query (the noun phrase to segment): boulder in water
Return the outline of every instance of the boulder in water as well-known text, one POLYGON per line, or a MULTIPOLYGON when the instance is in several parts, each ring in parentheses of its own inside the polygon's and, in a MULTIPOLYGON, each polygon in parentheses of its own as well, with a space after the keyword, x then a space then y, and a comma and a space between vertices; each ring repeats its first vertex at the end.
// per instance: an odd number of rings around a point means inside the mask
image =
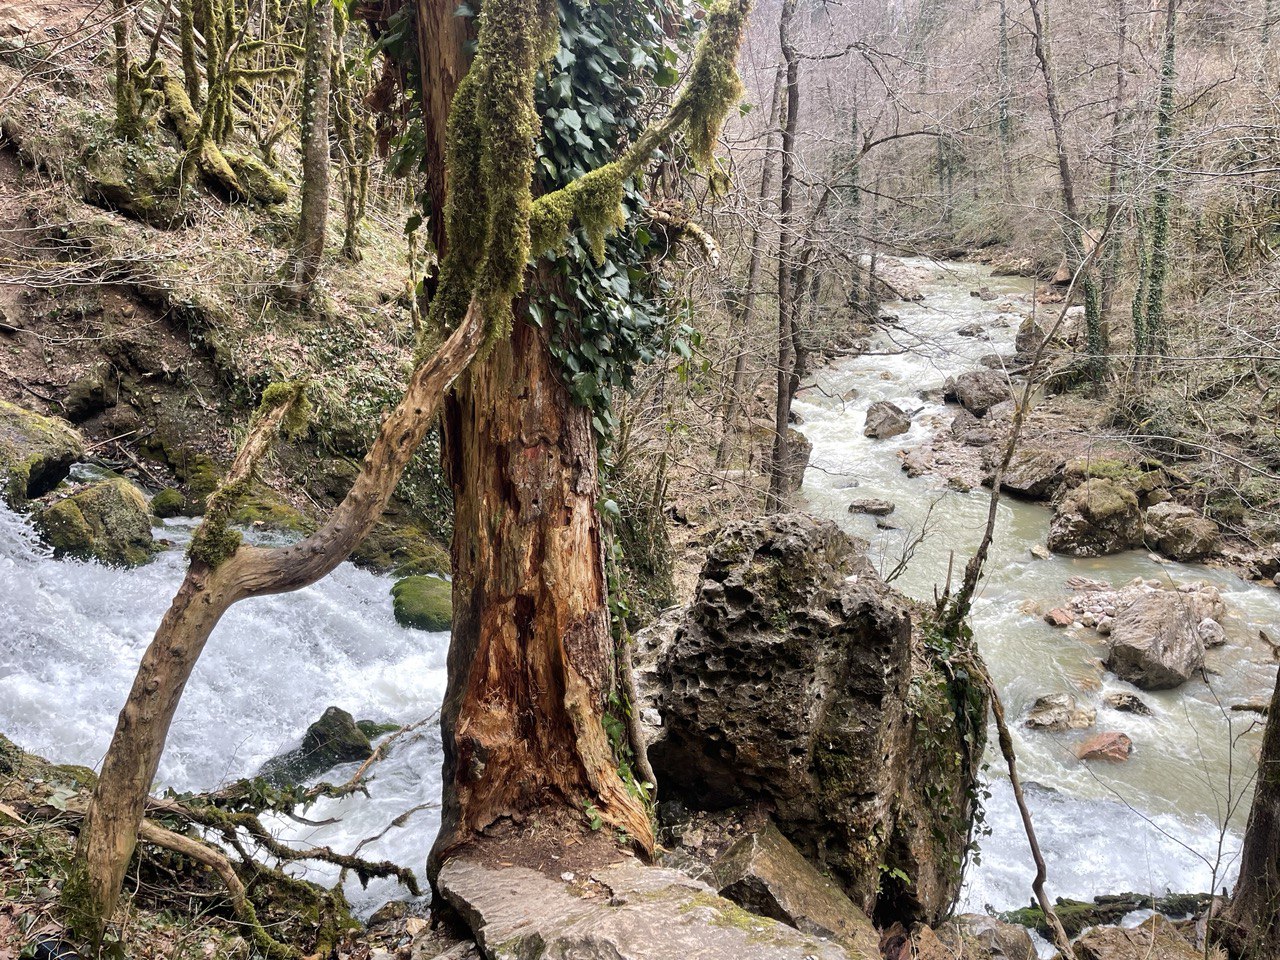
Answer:
POLYGON ((982 417, 994 406, 1012 397, 1012 390, 1008 377, 1000 372, 988 369, 982 369, 962 373, 947 385, 947 395, 977 417, 982 417))
POLYGON ((1074 696, 1068 693, 1058 693, 1041 696, 1033 703, 1026 721, 1026 726, 1030 728, 1054 731, 1088 728, 1094 724, 1096 717, 1096 710, 1078 707, 1074 696))
POLYGON ((373 755, 370 740, 348 712, 332 705, 305 731, 300 747, 270 759, 262 767, 257 775, 278 786, 305 782, 341 764, 362 761, 373 755))
POLYGON ((812 442, 802 432, 789 428, 787 432, 788 442, 788 460, 785 481, 785 488, 788 495, 797 492, 802 487, 805 474, 811 458, 813 447, 812 442))
POLYGON ((36 522, 45 538, 58 554, 96 560, 110 565, 135 566, 147 561, 158 548, 152 536, 149 504, 140 490, 124 479, 114 478, 92 484, 42 510, 36 522))
POLYGON ((1149 507, 1145 517, 1145 532, 1147 544, 1172 559, 1183 561, 1199 559, 1215 552, 1219 545, 1219 531, 1216 523, 1190 508, 1168 500, 1149 507))
POLYGON ((1050 528, 1048 546, 1054 552, 1083 557, 1101 556, 1128 550, 1142 542, 1142 518, 1137 498, 1131 491, 1114 481, 1105 479, 1091 479, 1072 489, 1056 507, 1050 528))
POLYGON ((918 960, 1036 960, 1037 954, 1034 943, 1025 927, 980 914, 964 914, 955 917, 934 929, 922 925, 912 932, 913 959, 918 960))
POLYGON ((865 514, 878 517, 890 515, 897 507, 892 501, 876 498, 863 498, 852 501, 849 506, 848 512, 854 514, 865 514))
POLYGON ((1144 690, 1171 689, 1184 683, 1203 667, 1205 648, 1198 629, 1201 619, 1195 615, 1194 605, 1183 595, 1173 591, 1154 590, 1140 594, 1118 610, 1112 622, 1110 635, 1111 647, 1105 666, 1119 677, 1144 690))
POLYGON ((1118 732, 1105 732, 1092 737, 1077 748, 1077 757, 1082 760, 1104 760, 1114 762, 1122 762, 1128 759, 1133 749, 1133 742, 1126 734, 1118 732))
POLYGON ((391 590, 395 620, 402 626, 430 631, 449 631, 452 624, 452 601, 451 584, 437 577, 425 576, 410 576, 396 582, 391 590))
POLYGON ((1024 319, 1020 325, 1015 338, 1015 354, 1021 360, 1030 360, 1046 339, 1046 335, 1044 331, 1031 317, 1024 319))
POLYGON ((876 576, 859 547, 833 524, 800 514, 785 514, 729 524, 709 552, 693 603, 636 636, 642 716, 662 720, 651 724, 649 757, 667 798, 707 811, 763 802, 772 808, 778 828, 819 870, 832 876, 857 906, 878 918, 936 920, 948 909, 960 878, 952 866, 965 847, 969 801, 979 760, 986 704, 979 690, 952 685, 913 630, 908 605, 876 576), (911 878, 910 885, 893 880, 901 873, 911 878))
POLYGON ((951 436, 959 442, 968 446, 981 447, 991 444, 1001 437, 1002 433, 998 426, 991 423, 984 419, 981 420, 962 407, 954 417, 950 429, 951 436))
POLYGON ((910 416, 896 405, 888 401, 878 401, 868 408, 864 429, 864 436, 879 439, 886 439, 903 434, 909 431, 911 424, 910 416))
POLYGON ((1141 698, 1134 694, 1123 692, 1107 694, 1104 698, 1104 703, 1109 707, 1119 712, 1125 712, 1143 716, 1152 716, 1152 711, 1141 698))
MULTIPOLYGON (((1018 446, 1002 478, 1001 489, 1021 497, 1034 500, 1047 500, 1055 494, 1063 482, 1066 459, 1058 452, 1050 448, 1031 446, 1018 446)), ((986 476, 988 485, 994 481, 994 471, 986 476)))
POLYGON ((80 435, 71 425, 57 418, 45 417, 0 399, 0 493, 13 507, 22 507, 29 501, 52 490, 68 475, 71 465, 84 455, 84 446, 80 435))

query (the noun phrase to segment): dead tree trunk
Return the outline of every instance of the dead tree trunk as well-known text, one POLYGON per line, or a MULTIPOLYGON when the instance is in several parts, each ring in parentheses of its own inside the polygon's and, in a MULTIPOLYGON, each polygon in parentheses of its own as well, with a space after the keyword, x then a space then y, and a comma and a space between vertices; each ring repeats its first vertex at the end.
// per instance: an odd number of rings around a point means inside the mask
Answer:
POLYGON ((762 166, 759 193, 759 210, 751 231, 749 243, 749 259, 745 291, 737 326, 738 334, 735 340, 736 353, 730 389, 726 402, 720 442, 717 450, 716 465, 723 467, 729 462, 746 378, 747 345, 755 314, 755 305, 763 257, 761 224, 766 220, 765 210, 772 202, 775 132, 779 126, 785 75, 784 67, 779 65, 775 77, 762 166))
POLYGON ((780 216, 778 252, 778 319, 775 423, 766 508, 768 512, 779 512, 785 509, 789 496, 788 486, 792 467, 788 434, 791 404, 790 382, 795 361, 793 347, 792 316, 795 309, 793 257, 794 253, 794 195, 796 187, 795 154, 800 98, 799 74, 800 58, 791 33, 798 0, 784 0, 781 11, 779 29, 786 70, 785 113, 781 142, 780 216))
POLYGON ((1219 935, 1235 960, 1270 960, 1280 955, 1280 673, 1271 699, 1260 755, 1254 795, 1241 855, 1239 880, 1220 924, 1219 935))

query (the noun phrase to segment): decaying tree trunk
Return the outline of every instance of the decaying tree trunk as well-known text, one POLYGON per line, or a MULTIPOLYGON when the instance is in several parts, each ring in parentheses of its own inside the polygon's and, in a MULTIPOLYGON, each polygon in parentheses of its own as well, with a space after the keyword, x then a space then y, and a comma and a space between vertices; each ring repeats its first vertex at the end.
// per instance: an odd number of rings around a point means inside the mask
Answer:
POLYGON ((460 380, 446 407, 445 457, 456 501, 453 558, 454 625, 448 665, 449 687, 442 711, 445 754, 442 828, 432 856, 433 865, 494 821, 555 804, 582 812, 587 805, 648 850, 654 842, 647 814, 618 777, 617 762, 601 721, 616 678, 604 569, 596 449, 588 410, 574 405, 537 327, 518 320, 511 337, 460 380))
POLYGON ((1280 673, 1271 699, 1260 755, 1254 794, 1240 860, 1239 879, 1219 927, 1219 938, 1227 945, 1234 960, 1272 960, 1280 955, 1280 673))
POLYGON ((297 590, 325 576, 348 556, 379 519, 404 469, 434 419, 446 389, 471 360, 482 341, 482 320, 474 304, 465 321, 433 356, 418 364, 402 401, 384 421, 349 493, 321 528, 299 543, 275 549, 239 545, 225 526, 237 492, 244 487, 297 398, 265 410, 233 464, 193 542, 192 561, 185 578, 143 658, 104 761, 81 832, 76 869, 63 891, 72 927, 93 944, 99 941, 118 899, 123 878, 134 849, 148 791, 154 781, 170 726, 186 683, 214 627, 228 608, 242 598, 297 590))

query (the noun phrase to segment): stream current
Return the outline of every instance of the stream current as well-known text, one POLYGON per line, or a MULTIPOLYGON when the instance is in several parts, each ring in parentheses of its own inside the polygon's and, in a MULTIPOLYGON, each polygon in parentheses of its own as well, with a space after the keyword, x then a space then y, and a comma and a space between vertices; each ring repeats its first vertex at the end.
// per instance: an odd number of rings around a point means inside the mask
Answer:
MULTIPOLYGON (((988 575, 974 608, 974 632, 1005 700, 1054 896, 1086 897, 1105 892, 1202 891, 1232 883, 1260 731, 1247 729, 1254 715, 1228 713, 1219 707, 1270 691, 1275 668, 1256 633, 1280 626, 1280 593, 1210 568, 1158 563, 1139 551, 1106 558, 1033 560, 1028 549, 1046 536, 1049 516, 1045 506, 1004 500, 988 575), (1100 705, 1105 692, 1130 688, 1098 668, 1099 646, 1073 631, 1051 630, 1024 602, 1060 600, 1072 575, 1124 583, 1135 577, 1212 581, 1227 601, 1229 646, 1211 654, 1213 687, 1196 680, 1175 691, 1142 694, 1155 715, 1118 714, 1100 705), (1077 761, 1072 748, 1083 735, 1026 731, 1019 719, 1037 695, 1064 690, 1099 710, 1096 730, 1122 730, 1134 738, 1135 754, 1126 764, 1090 766, 1077 761)), ((987 492, 956 493, 935 477, 907 478, 897 452, 921 443, 952 414, 919 396, 992 351, 1011 352, 1018 317, 1030 304, 1025 282, 994 280, 979 267, 912 261, 925 300, 899 307, 900 325, 873 341, 873 354, 842 360, 820 372, 795 405, 814 450, 802 495, 808 508, 872 542, 872 555, 888 568, 932 506, 931 533, 896 586, 921 599, 930 599, 954 550, 958 569, 978 540, 987 511, 987 492), (891 440, 868 440, 861 434, 866 408, 881 398, 916 412, 911 432, 891 440), (896 503, 889 531, 846 511, 853 497, 882 497, 896 503), (990 341, 961 337, 956 331, 974 321, 990 328, 990 341), (1002 299, 985 303, 968 292, 989 285, 1002 299)), ((298 593, 250 600, 235 606, 218 626, 186 690, 160 770, 157 787, 201 791, 253 773, 263 761, 298 742, 307 725, 332 703, 363 719, 406 724, 433 714, 443 696, 448 635, 401 629, 391 613, 390 580, 344 564, 327 579, 298 593)), ((125 572, 86 562, 53 560, 24 519, 0 505, 0 730, 21 746, 57 762, 99 765, 139 659, 182 577, 184 554, 172 548, 142 568, 125 572)), ((350 850, 366 839, 360 855, 421 869, 437 828, 441 754, 437 725, 430 721, 405 738, 377 768, 367 795, 320 801, 305 814, 320 827, 283 820, 276 824, 284 840, 350 850)), ((1009 909, 1028 903, 1033 867, 1007 779, 990 750, 986 827, 962 899, 962 909, 1009 909)), ((390 881, 372 880, 366 890, 351 879, 346 894, 363 914, 403 892, 390 881)), ((175 519, 155 532, 181 545, 193 522, 175 519)), ((306 876, 324 884, 336 882, 336 869, 312 866, 306 876)), ((329 773, 337 781, 354 767, 329 773)))

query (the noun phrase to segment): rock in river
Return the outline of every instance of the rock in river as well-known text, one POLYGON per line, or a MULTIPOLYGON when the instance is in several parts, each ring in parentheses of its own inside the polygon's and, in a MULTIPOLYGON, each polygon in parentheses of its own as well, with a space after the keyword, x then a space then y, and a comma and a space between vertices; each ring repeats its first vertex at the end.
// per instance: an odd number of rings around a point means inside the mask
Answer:
POLYGON ((1115 762, 1121 762, 1127 760, 1132 752, 1133 746, 1132 740, 1124 733, 1116 732, 1103 732, 1089 739, 1077 749, 1077 756, 1082 760, 1105 760, 1115 762))
POLYGON ((1203 666, 1205 650, 1199 627, 1201 620, 1189 596, 1173 591, 1153 590, 1138 595, 1117 611, 1111 626, 1111 649, 1105 665, 1119 677, 1146 691, 1178 687, 1191 678, 1203 666))
POLYGON ((887 500, 875 498, 861 498, 851 502, 848 509, 848 513, 859 514, 867 514, 873 516, 886 516, 894 512, 896 508, 894 503, 887 500))
POLYGON ((37 524, 46 540, 61 555, 97 560, 106 564, 120 566, 135 566, 148 560, 157 548, 152 536, 149 504, 140 490, 121 477, 92 484, 42 510, 37 519, 37 524))
POLYGON ((84 454, 81 436, 65 421, 36 414, 0 399, 0 493, 12 506, 21 507, 28 501, 49 492, 68 475, 71 465, 84 454))
POLYGON ((910 416, 896 405, 888 401, 878 401, 868 408, 864 430, 865 436, 877 439, 886 439, 903 434, 909 431, 911 424, 910 416))
POLYGON ((1056 508, 1051 523, 1048 541, 1049 548, 1055 552, 1080 557, 1102 556, 1127 550, 1142 542, 1142 517, 1137 498, 1130 490, 1109 479, 1091 479, 1073 488, 1056 508))
POLYGON ((1199 559, 1215 552, 1219 546, 1219 531, 1216 523, 1191 508, 1169 501, 1152 505, 1145 514, 1145 534, 1147 544, 1172 559, 1183 561, 1199 559))
POLYGON ((1096 710, 1078 707, 1074 696, 1068 693, 1057 693, 1039 697, 1031 707, 1026 723, 1029 728, 1057 731, 1073 729, 1084 729, 1093 725, 1096 718, 1096 710))
POLYGON ((947 384, 947 399, 954 399, 975 416, 982 417, 993 407, 1013 397, 1008 377, 1002 372, 986 369, 964 372, 947 384))

